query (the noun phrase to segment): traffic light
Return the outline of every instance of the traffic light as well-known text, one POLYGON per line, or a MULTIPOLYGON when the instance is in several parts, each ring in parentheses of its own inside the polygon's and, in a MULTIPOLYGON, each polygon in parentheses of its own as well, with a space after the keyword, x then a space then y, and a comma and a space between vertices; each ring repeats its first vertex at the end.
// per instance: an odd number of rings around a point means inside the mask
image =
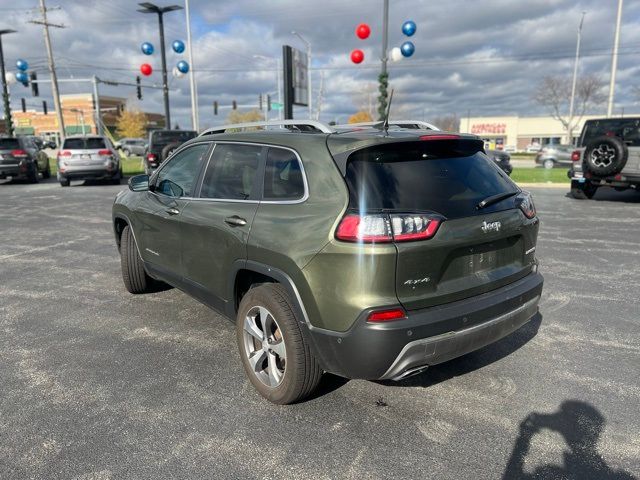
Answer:
POLYGON ((236 100, 233 100, 232 103, 232 108, 233 110, 237 110, 237 104, 236 100))
POLYGON ((47 101, 42 101, 43 110, 43 114, 46 115, 48 115, 47 101))
POLYGON ((36 72, 31 72, 30 75, 30 79, 32 94, 35 98, 39 96, 39 90, 37 80, 37 76, 36 72))
POLYGON ((141 80, 140 77, 141 76, 136 76, 136 84, 137 98, 138 100, 142 100, 141 80))
POLYGON ((216 101, 213 102, 214 115, 218 116, 218 102, 216 101))
POLYGON ((271 99, 270 95, 267 95, 267 111, 271 111, 272 109, 271 103, 271 99))
POLYGON ((263 95, 261 94, 259 94, 259 110, 262 111, 263 109, 263 95))
POLYGON ((23 98, 21 98, 21 102, 22 112, 25 113, 26 113, 26 100, 23 98))

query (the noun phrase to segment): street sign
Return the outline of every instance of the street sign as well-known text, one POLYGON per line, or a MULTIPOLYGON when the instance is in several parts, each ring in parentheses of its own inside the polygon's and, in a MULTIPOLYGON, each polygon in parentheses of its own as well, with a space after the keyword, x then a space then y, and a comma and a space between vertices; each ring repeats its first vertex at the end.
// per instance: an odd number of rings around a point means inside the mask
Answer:
POLYGON ((271 102, 271 108, 274 110, 280 110, 283 108, 283 104, 281 103, 275 102, 271 102))

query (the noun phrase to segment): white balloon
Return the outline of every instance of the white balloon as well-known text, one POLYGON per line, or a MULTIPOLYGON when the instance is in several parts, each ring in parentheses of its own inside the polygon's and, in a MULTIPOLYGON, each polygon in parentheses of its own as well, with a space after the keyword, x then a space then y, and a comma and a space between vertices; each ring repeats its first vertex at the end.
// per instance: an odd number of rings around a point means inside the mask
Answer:
POLYGON ((391 52, 390 56, 392 61, 395 62, 402 60, 403 57, 401 49, 398 47, 394 47, 391 51, 391 52))
POLYGON ((172 71, 173 76, 177 78, 182 78, 186 75, 184 73, 177 69, 177 67, 174 67, 172 71))
POLYGON ((6 72, 5 78, 7 85, 11 85, 16 83, 17 81, 15 74, 12 72, 6 72))

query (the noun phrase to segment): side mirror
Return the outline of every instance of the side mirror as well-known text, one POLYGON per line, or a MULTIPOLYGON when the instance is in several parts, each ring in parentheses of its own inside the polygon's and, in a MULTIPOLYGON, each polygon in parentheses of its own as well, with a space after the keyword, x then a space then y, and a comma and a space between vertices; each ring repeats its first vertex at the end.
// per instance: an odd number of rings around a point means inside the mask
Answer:
POLYGON ((145 191, 149 190, 149 175, 145 174, 142 174, 131 177, 128 182, 129 189, 135 192, 145 191))

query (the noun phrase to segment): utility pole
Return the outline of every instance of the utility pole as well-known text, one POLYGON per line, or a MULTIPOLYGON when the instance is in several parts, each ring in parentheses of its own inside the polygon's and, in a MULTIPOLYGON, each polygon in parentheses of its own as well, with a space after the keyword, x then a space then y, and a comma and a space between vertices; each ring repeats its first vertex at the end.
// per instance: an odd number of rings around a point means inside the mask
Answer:
POLYGON ((192 43, 192 39, 190 23, 190 13, 189 0, 185 0, 185 10, 187 34, 187 51, 190 68, 190 81, 191 99, 192 121, 192 130, 199 131, 199 119, 197 97, 197 88, 195 76, 195 68, 193 60, 192 43))
POLYGON ((317 107, 316 112, 316 116, 315 120, 319 120, 321 114, 323 101, 324 89, 324 70, 321 70, 320 85, 318 96, 317 107))
POLYGON ((159 7, 156 5, 148 2, 140 3, 139 4, 142 8, 138 10, 138 12, 145 13, 154 13, 158 15, 160 41, 161 47, 161 57, 163 86, 163 92, 165 116, 165 129, 171 129, 171 123, 169 103, 169 94, 167 73, 166 60, 166 54, 164 32, 164 26, 163 15, 166 13, 182 9, 182 7, 177 5, 173 5, 165 7, 159 7))
POLYGON ((378 98, 379 102, 379 106, 378 111, 380 120, 382 120, 386 114, 388 93, 387 91, 388 85, 388 78, 387 65, 388 59, 387 55, 388 47, 388 29, 389 7, 389 0, 384 0, 383 11, 383 24, 382 45, 381 72, 379 78, 379 90, 380 94, 378 98))
POLYGON ((54 60, 49 31, 49 27, 62 28, 67 28, 63 25, 48 23, 47 18, 47 9, 45 4, 45 0, 39 0, 40 10, 42 16, 42 20, 32 20, 30 23, 43 25, 43 31, 48 58, 48 64, 52 82, 52 89, 53 97, 58 123, 61 145, 65 137, 65 128, 63 114, 59 94, 58 84, 54 60))
POLYGON ((613 109, 615 90, 615 84, 617 65, 618 50, 620 29, 623 4, 623 0, 619 0, 618 7, 616 25, 614 40, 614 45, 612 55, 612 61, 609 92, 607 113, 607 117, 612 117, 613 109))
POLYGON ((2 83, 2 93, 4 108, 4 116, 6 125, 6 129, 8 136, 13 137, 14 133, 10 104, 10 100, 7 83, 2 41, 2 36, 6 34, 15 33, 17 32, 14 30, 8 29, 0 30, 0 71, 2 83))
POLYGON ((95 100, 95 116, 96 130, 98 135, 103 135, 103 130, 102 125, 100 105, 100 100, 98 88, 99 79, 94 75, 92 78, 93 91, 93 95, 95 100))
POLYGON ((575 98, 579 60, 581 40, 581 34, 583 26, 584 18, 587 13, 583 11, 577 34, 576 54, 574 64, 572 87, 570 101, 569 117, 568 128, 568 143, 573 145, 573 130, 574 128, 573 121, 575 98))

